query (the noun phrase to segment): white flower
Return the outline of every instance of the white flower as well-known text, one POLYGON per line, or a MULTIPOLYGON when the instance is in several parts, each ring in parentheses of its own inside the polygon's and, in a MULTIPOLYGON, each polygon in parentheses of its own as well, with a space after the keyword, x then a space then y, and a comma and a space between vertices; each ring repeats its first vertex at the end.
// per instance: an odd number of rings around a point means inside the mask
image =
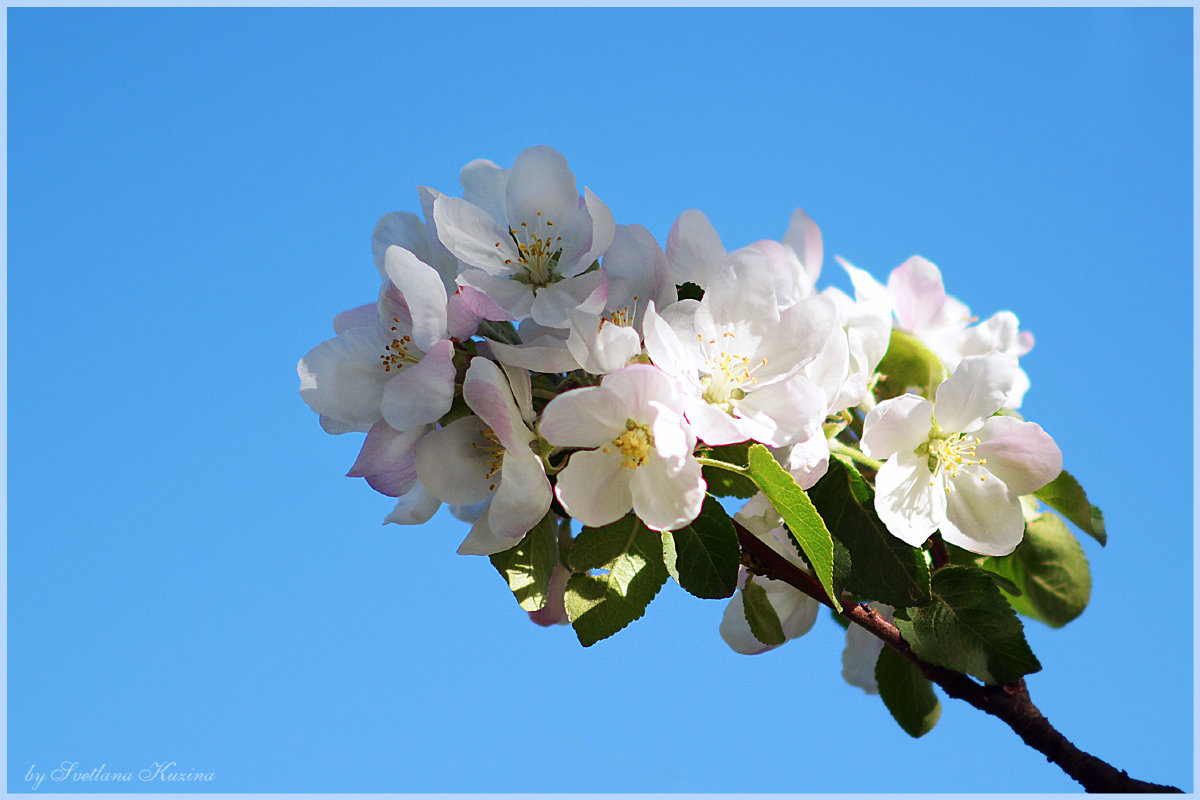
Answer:
POLYGON ((520 408, 500 367, 485 358, 476 357, 468 367, 463 386, 463 398, 476 415, 462 417, 424 436, 417 448, 415 469, 423 485, 442 501, 457 506, 471 506, 489 501, 476 518, 470 533, 459 549, 459 554, 492 554, 512 548, 545 514, 551 503, 551 489, 540 457, 529 446, 536 437, 526 423, 532 412, 520 408))
POLYGON ((919 546, 937 529, 946 541, 975 553, 997 556, 1010 554, 1023 537, 1024 523, 1019 496, 1033 493, 1061 473, 1061 450, 1038 425, 1006 416, 990 416, 1000 408, 1010 392, 1017 367, 1015 356, 1000 354, 965 357, 951 377, 937 388, 935 403, 910 393, 882 402, 866 417, 861 447, 867 456, 886 460, 877 474, 875 508, 891 533, 912 546, 919 546))
POLYGON ((556 494, 565 511, 586 526, 599 527, 618 520, 632 509, 647 526, 656 530, 676 530, 698 517, 707 488, 693 453, 696 441, 680 411, 683 400, 674 381, 658 368, 637 363, 606 375, 599 386, 571 390, 553 399, 545 409, 539 428, 541 435, 554 446, 588 448, 572 454, 566 467, 557 476, 556 494))
POLYGON ((476 168, 469 177, 463 176, 464 186, 470 183, 477 203, 441 195, 434 200, 433 212, 439 238, 451 254, 472 267, 458 275, 458 283, 476 288, 509 312, 516 321, 531 316, 542 325, 565 327, 567 308, 601 309, 607 288, 603 272, 588 270, 610 245, 615 227, 608 208, 587 189, 581 201, 574 176, 561 153, 542 145, 523 150, 508 173, 473 162, 476 168))
POLYGON ((449 410, 454 392, 453 344, 447 331, 447 297, 444 284, 436 270, 405 249, 394 245, 386 250, 385 269, 390 279, 381 292, 373 321, 368 310, 359 308, 340 316, 334 330, 344 324, 337 337, 315 346, 298 364, 301 397, 321 416, 337 422, 339 431, 367 431, 382 418, 397 431, 405 431, 435 421, 449 410))
POLYGON ((815 432, 825 417, 825 396, 801 371, 820 353, 834 325, 834 307, 826 298, 813 297, 780 311, 762 256, 755 251, 743 250, 735 254, 734 266, 712 279, 702 301, 682 301, 664 310, 661 317, 652 306, 645 315, 645 347, 652 361, 681 382, 686 395, 685 413, 700 439, 711 445, 723 445, 752 439, 776 447, 806 439, 815 432))
POLYGON ((608 293, 604 308, 598 313, 574 309, 567 310, 570 330, 566 346, 582 368, 589 373, 603 375, 625 366, 642 354, 643 317, 651 302, 661 308, 676 302, 676 290, 668 269, 665 256, 652 235, 641 225, 621 225, 616 228, 612 244, 603 258, 602 268, 608 277, 608 293))
MULTIPOLYGON (((722 639, 736 652, 752 656, 773 649, 778 646, 763 644, 753 633, 746 619, 742 590, 748 582, 756 583, 765 590, 767 598, 780 620, 785 640, 801 637, 813 627, 820 607, 818 601, 785 582, 760 576, 749 577, 744 566, 739 568, 738 591, 726 607, 719 630, 722 639)), ((809 572, 808 567, 791 541, 781 518, 764 495, 760 493, 748 501, 735 517, 746 528, 769 545, 774 551, 805 572, 809 572)))

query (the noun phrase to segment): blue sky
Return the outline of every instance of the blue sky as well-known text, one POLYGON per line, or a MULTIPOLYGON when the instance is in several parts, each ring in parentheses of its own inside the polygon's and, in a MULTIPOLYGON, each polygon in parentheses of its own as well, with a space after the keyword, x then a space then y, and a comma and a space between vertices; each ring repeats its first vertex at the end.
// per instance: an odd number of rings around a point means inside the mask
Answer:
MULTIPOLYGON (((1076 745, 1145 779, 1193 788, 1192 279, 1192 9, 762 9, 150 10, 8 9, 8 791, 27 791, 26 772, 67 763, 133 772, 163 761, 215 776, 206 791, 678 791, 777 792, 1074 791, 1077 786, 993 718, 945 697, 940 725, 921 741, 903 735, 879 702, 840 680, 841 629, 823 617, 811 634, 765 656, 737 656, 716 636, 724 602, 696 600, 669 583, 637 624, 585 651, 568 630, 532 626, 486 559, 453 554, 467 529, 443 512, 423 528, 380 527, 392 503, 344 475, 362 438, 326 436, 297 394, 296 359, 330 334, 333 314, 375 298, 369 234, 382 213, 418 209, 417 184, 456 194, 458 168, 478 156, 506 165, 528 144, 554 145, 622 223, 641 222, 663 243, 672 220, 688 207, 705 210, 729 248, 782 235, 793 207, 803 206, 825 234, 825 284, 846 285, 831 257, 836 252, 880 277, 917 252, 941 266, 949 290, 982 317, 1009 308, 1038 341, 1021 363, 1033 382, 1022 411, 1052 434, 1109 523, 1109 547, 1084 540, 1095 582, 1090 610, 1061 631, 1029 621, 1026 632, 1045 669, 1027 680, 1036 704, 1076 745)), ((64 781, 39 791, 95 788, 64 781)))

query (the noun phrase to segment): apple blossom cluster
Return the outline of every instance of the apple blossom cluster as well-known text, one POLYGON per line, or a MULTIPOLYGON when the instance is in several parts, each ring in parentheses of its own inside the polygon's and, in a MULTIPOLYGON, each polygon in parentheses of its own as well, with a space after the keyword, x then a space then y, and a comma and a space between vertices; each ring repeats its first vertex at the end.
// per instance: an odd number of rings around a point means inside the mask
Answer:
MULTIPOLYGON (((586 646, 637 619, 668 576, 701 598, 731 597, 719 632, 738 653, 762 653, 808 631, 817 619, 818 601, 745 557, 738 536, 755 536, 820 585, 831 603, 871 601, 887 618, 912 619, 938 600, 930 588, 943 568, 989 574, 994 594, 1028 617, 1054 617, 1020 586, 1035 583, 1020 557, 1022 542, 1045 525, 1037 496, 1078 524, 1082 489, 1065 473, 1055 440, 1018 412, 1030 381, 1018 362, 1034 345, 1011 311, 978 322, 963 303, 946 293, 938 267, 916 255, 892 271, 885 283, 838 257, 855 294, 818 286, 824 255, 818 225, 797 208, 779 241, 760 241, 729 252, 703 212, 686 210, 674 223, 663 246, 640 224, 616 224, 610 208, 577 181, 560 152, 539 145, 522 151, 509 170, 482 159, 463 166, 461 197, 419 187, 422 214, 391 212, 378 222, 371 243, 381 285, 375 301, 336 315, 330 337, 299 361, 300 394, 330 434, 367 434, 350 474, 397 501, 386 522, 420 525, 443 506, 471 525, 458 553, 490 556, 525 610, 540 624, 570 621, 586 646)), ((851 683, 876 692, 876 641, 851 628, 843 673, 851 683)))

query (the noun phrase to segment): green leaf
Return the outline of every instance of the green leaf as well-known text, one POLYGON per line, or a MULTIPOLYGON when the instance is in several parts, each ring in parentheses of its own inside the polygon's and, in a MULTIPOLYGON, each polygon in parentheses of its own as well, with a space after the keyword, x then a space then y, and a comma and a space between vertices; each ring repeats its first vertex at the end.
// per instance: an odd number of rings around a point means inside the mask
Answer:
POLYGON ((557 528, 554 514, 548 514, 523 537, 517 545, 509 550, 491 555, 491 562, 505 579, 521 607, 527 611, 537 611, 544 607, 547 600, 550 581, 558 557, 558 545, 557 528))
POLYGON ((686 282, 677 286, 677 298, 680 300, 688 299, 701 300, 704 294, 704 290, 697 284, 692 282, 686 282))
MULTIPOLYGON (((725 469, 706 465, 702 467, 703 476, 707 484, 709 493, 721 497, 736 497, 742 499, 753 497, 758 491, 757 486, 747 476, 725 469)), ((713 448, 710 455, 714 459, 744 467, 747 463, 749 442, 745 442, 713 448)))
POLYGON ((914 738, 919 738, 933 729, 940 717, 941 711, 940 703, 932 688, 931 682, 925 678, 918 667, 893 648, 885 646, 880 653, 875 668, 875 676, 881 698, 893 717, 904 731, 914 738))
POLYGON ((782 645, 786 640, 779 617, 769 600, 765 589, 760 585, 748 580, 742 591, 745 618, 754 636, 763 644, 775 646, 782 645))
POLYGON ((835 456, 830 459, 827 473, 807 494, 835 539, 849 551, 851 567, 846 587, 852 593, 897 607, 921 606, 930 602, 930 571, 922 551, 906 544, 888 531, 874 511, 871 490, 856 468, 846 460, 835 456))
POLYGON ((837 610, 842 610, 837 593, 833 587, 834 557, 833 540, 820 515, 806 494, 763 445, 755 443, 748 451, 748 475, 768 498, 784 520, 796 544, 815 573, 821 585, 837 610))
POLYGON ((1082 547, 1061 518, 1051 513, 1044 513, 1027 523, 1024 538, 1011 555, 985 559, 983 566, 1011 580, 1019 591, 1013 592, 1002 585, 1002 589, 1009 595, 1009 601, 1016 611, 1053 627, 1061 627, 1080 615, 1090 602, 1091 584, 1090 569, 1082 547))
POLYGON ((568 580, 565 598, 567 614, 582 645, 586 647, 615 633, 643 615, 646 607, 666 581, 668 574, 663 561, 661 535, 650 530, 632 513, 616 522, 600 528, 584 528, 573 541, 570 553, 570 566, 577 573, 568 580), (589 570, 607 570, 604 574, 595 575, 585 574, 589 570))
POLYGON ((889 347, 877 368, 877 372, 884 376, 876 385, 875 393, 879 401, 904 394, 911 387, 917 387, 926 397, 933 398, 932 390, 946 378, 947 372, 940 359, 912 334, 893 329, 890 336, 889 347))
POLYGON ((994 581, 982 570, 970 567, 946 566, 935 572, 932 579, 933 604, 920 608, 895 610, 896 625, 915 653, 925 661, 974 676, 989 684, 1006 684, 1042 668, 1024 637, 1022 624, 994 581))
POLYGON ((728 516, 717 499, 710 495, 706 497, 700 514, 692 523, 678 530, 662 532, 663 557, 668 572, 686 591, 700 598, 715 599, 730 597, 736 590, 741 551, 736 532, 728 516))
POLYGON ((1055 479, 1035 492, 1034 495, 1062 514, 1083 531, 1093 537, 1102 545, 1106 545, 1107 537, 1103 514, 1096 506, 1090 504, 1084 490, 1075 478, 1064 470, 1055 479))

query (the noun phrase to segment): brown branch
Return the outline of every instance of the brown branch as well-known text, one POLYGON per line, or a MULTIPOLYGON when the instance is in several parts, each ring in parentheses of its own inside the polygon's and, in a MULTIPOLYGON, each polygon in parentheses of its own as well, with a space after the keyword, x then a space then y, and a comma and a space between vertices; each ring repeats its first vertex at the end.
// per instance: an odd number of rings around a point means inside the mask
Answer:
MULTIPOLYGON (((899 630, 874 609, 865 604, 845 604, 841 612, 848 620, 863 627, 917 665, 928 679, 942 688, 946 693, 998 718, 1010 727, 1026 744, 1044 755, 1090 792, 1143 793, 1181 793, 1181 789, 1134 779, 1106 762, 1079 749, 1054 728, 1031 701, 1024 680, 1001 686, 983 685, 962 674, 921 660, 903 639, 899 630)), ((831 608, 833 604, 815 579, 788 561, 767 544, 735 520, 734 524, 742 549, 751 558, 756 573, 785 582, 831 608)))

